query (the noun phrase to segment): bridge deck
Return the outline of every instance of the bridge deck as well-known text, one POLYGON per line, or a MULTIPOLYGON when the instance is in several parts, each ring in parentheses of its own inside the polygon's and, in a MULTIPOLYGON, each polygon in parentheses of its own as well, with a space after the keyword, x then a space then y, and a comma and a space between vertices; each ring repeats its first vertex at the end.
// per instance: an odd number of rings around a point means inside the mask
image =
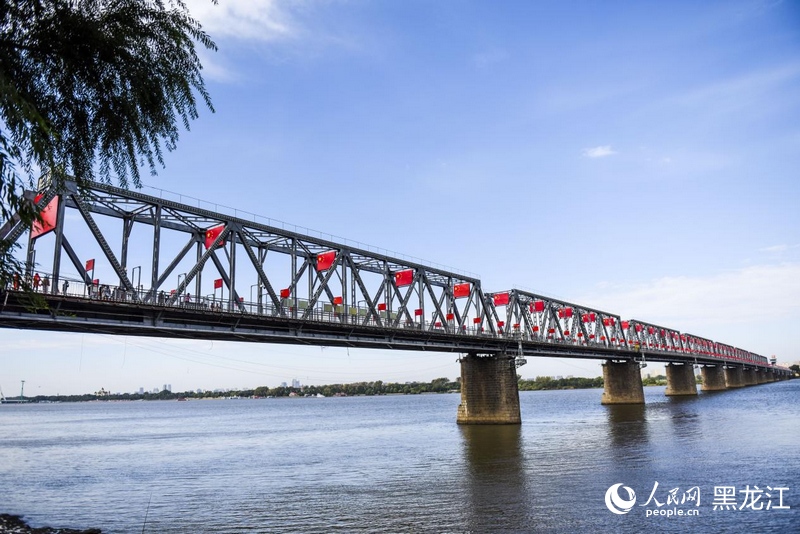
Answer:
POLYGON ((612 348, 568 343, 558 340, 539 342, 521 339, 513 333, 501 334, 468 329, 455 333, 427 329, 427 325, 409 324, 394 328, 378 325, 351 324, 347 315, 315 311, 306 320, 282 315, 265 306, 262 314, 211 308, 193 303, 168 305, 57 295, 39 295, 48 304, 46 308, 34 308, 30 297, 22 292, 9 291, 2 296, 3 306, 0 312, 0 327, 26 329, 203 340, 212 340, 421 351, 518 355, 526 357, 559 357, 588 359, 645 360, 654 362, 725 363, 721 358, 619 347, 612 348))

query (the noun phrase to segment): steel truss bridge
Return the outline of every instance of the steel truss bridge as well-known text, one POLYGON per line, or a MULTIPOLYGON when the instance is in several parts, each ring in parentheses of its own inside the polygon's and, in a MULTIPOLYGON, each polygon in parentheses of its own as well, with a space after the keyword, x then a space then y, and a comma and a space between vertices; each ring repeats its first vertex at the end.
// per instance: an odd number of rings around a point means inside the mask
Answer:
POLYGON ((58 186, 46 185, 28 195, 42 212, 42 221, 29 230, 15 218, 0 229, 0 238, 16 242, 27 252, 25 270, 5 288, 0 310, 0 327, 59 331, 309 345, 511 355, 524 364, 524 358, 541 356, 735 365, 789 371, 771 364, 764 356, 697 336, 638 320, 623 320, 616 314, 516 289, 485 293, 478 278, 255 221, 99 183, 80 189, 73 181, 58 186), (28 283, 48 304, 43 307, 22 289, 28 283), (130 269, 131 250, 140 256, 137 267, 130 269))

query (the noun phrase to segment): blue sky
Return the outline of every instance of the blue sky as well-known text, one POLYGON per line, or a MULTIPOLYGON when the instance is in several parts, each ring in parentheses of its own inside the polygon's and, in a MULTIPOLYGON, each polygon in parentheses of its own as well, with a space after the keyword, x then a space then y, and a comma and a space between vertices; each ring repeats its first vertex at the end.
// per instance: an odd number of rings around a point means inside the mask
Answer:
MULTIPOLYGON (((219 52, 202 56, 216 114, 203 110, 150 185, 477 273, 487 291, 524 288, 697 334, 789 362, 800 360, 796 337, 800 292, 800 3, 783 1, 669 2, 515 2, 315 1, 193 0, 186 2, 219 46, 219 52)), ((73 393, 106 389, 125 391, 171 383, 177 389, 273 385, 296 378, 307 384, 367 380, 422 380, 459 374, 452 355, 200 343, 2 331, 0 384, 8 395, 25 378, 31 393, 73 393)), ((536 359, 521 369, 522 375, 600 375, 598 362, 536 359)))

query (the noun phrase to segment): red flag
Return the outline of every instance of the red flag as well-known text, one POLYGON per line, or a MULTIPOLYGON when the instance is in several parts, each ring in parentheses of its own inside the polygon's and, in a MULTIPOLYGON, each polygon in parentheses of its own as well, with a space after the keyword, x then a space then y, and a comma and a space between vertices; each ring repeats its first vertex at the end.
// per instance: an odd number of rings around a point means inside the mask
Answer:
POLYGON ((454 284, 454 298, 460 298, 469 296, 471 289, 470 283, 463 283, 459 284, 454 284))
POLYGON ((406 269, 408 270, 398 271, 394 273, 395 283, 398 288, 410 285, 413 283, 414 273, 414 269, 406 269))
MULTIPOLYGON (((40 236, 45 234, 55 229, 57 219, 58 203, 59 197, 57 195, 41 210, 40 214, 42 221, 35 220, 32 225, 31 230, 31 239, 35 239, 40 236)), ((35 197, 34 202, 38 204, 43 195, 41 193, 35 197)))
POLYGON ((446 320, 449 321, 454 320, 454 313, 450 313, 446 314, 446 320))
POLYGON ((545 305, 544 301, 534 301, 534 302, 531 307, 531 311, 534 312, 543 312, 544 310, 545 305))
POLYGON ((94 279, 92 282, 93 285, 98 286, 100 282, 99 279, 94 279))
POLYGON ((493 301, 495 306, 506 306, 509 302, 509 293, 502 293, 493 295, 493 301))
MULTIPOLYGON (((225 229, 225 225, 223 224, 206 230, 205 239, 205 248, 208 250, 217 238, 225 229)), ((225 241, 221 241, 219 246, 223 246, 225 241)))
POLYGON ((621 325, 622 325, 623 330, 627 330, 629 328, 630 324, 630 322, 628 321, 622 321, 621 325))
POLYGON ((477 317, 473 319, 473 323, 476 324, 480 324, 482 320, 481 318, 477 317))
POLYGON ((498 327, 501 328, 505 325, 504 321, 498 321, 497 324, 498 327))
POLYGON ((319 254, 317 257, 317 265, 316 267, 317 271, 323 271, 328 269, 332 266, 336 259, 337 253, 336 251, 329 251, 319 254))
POLYGON ((93 270, 95 265, 95 260, 93 259, 89 259, 91 260, 87 260, 85 265, 85 269, 87 272, 93 270))
POLYGON ((284 289, 281 289, 280 292, 280 297, 283 298, 289 298, 291 294, 291 290, 288 288, 284 289))
POLYGON ((223 286, 223 279, 221 278, 214 280, 214 289, 222 288, 223 286))
POLYGON ((417 316, 422 316, 423 314, 423 310, 421 309, 415 309, 414 315, 417 316))
POLYGON ((332 303, 335 305, 341 305, 343 302, 343 297, 341 296, 335 296, 332 303))
POLYGON ((377 309, 380 311, 384 311, 388 308, 387 307, 386 303, 379 303, 377 309))

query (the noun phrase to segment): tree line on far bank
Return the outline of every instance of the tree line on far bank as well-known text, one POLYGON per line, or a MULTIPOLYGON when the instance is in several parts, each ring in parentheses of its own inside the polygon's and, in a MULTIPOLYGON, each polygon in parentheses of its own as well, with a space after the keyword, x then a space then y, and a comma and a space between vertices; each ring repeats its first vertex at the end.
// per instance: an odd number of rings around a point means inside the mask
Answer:
MULTIPOLYGON (((430 382, 417 382, 397 383, 378 381, 323 385, 308 385, 297 388, 280 386, 272 388, 265 386, 244 390, 171 392, 167 390, 157 392, 113 394, 102 390, 98 392, 78 395, 35 396, 27 400, 34 402, 81 402, 102 400, 107 401, 172 400, 181 398, 190 399, 206 399, 236 397, 251 397, 328 396, 361 396, 460 392, 461 387, 460 378, 453 381, 445 377, 435 379, 430 382)), ((519 377, 518 384, 520 391, 598 388, 603 387, 602 377, 592 378, 582 378, 578 377, 556 378, 539 376, 534 379, 526 379, 519 377)))

